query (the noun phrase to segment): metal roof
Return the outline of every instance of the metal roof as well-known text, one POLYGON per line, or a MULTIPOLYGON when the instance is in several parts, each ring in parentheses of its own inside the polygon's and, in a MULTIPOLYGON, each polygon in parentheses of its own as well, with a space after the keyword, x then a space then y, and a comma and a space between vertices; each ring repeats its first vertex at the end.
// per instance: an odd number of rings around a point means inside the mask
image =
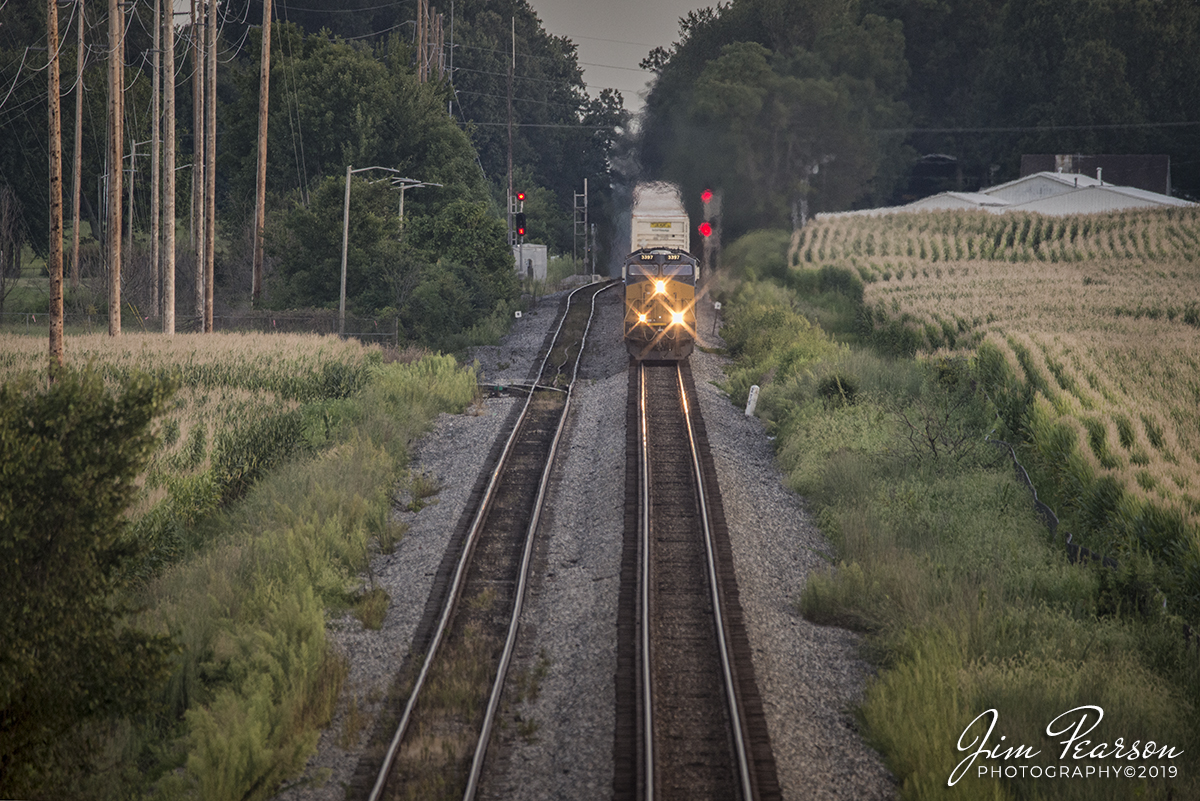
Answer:
POLYGON ((1040 172, 976 192, 946 192, 920 199, 906 205, 836 213, 821 213, 817 217, 853 215, 867 216, 935 210, 980 209, 995 213, 1026 211, 1055 216, 1096 213, 1155 207, 1191 207, 1197 204, 1147 190, 1104 183, 1095 177, 1074 173, 1040 172))

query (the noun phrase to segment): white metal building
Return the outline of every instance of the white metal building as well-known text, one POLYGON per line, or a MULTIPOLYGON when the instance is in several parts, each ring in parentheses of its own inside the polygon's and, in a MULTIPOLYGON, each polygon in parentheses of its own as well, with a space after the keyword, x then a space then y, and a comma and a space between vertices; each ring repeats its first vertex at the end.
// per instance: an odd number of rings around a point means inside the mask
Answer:
POLYGON ((1072 173, 1040 172, 973 193, 961 192, 945 192, 918 200, 906 205, 837 213, 817 214, 818 218, 848 215, 874 216, 888 214, 932 210, 981 209, 994 213, 1013 211, 1034 212, 1050 216, 1098 213, 1148 208, 1189 207, 1197 204, 1146 190, 1104 183, 1101 176, 1095 177, 1072 173))
POLYGON ((522 244, 511 246, 514 259, 514 265, 519 278, 531 278, 535 280, 546 280, 548 263, 548 247, 543 244, 522 244))

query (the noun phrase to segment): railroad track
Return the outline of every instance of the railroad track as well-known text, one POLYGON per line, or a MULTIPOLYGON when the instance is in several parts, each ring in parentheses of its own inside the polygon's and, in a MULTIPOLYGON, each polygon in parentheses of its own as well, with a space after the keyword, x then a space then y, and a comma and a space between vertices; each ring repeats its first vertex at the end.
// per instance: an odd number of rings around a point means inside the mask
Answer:
POLYGON ((687 363, 631 365, 627 433, 626 527, 618 626, 617 725, 614 742, 614 797, 621 799, 774 799, 781 795, 740 611, 730 549, 715 474, 687 363))
POLYGON ((566 420, 579 359, 594 315, 595 297, 611 284, 584 286, 570 294, 563 317, 548 346, 537 377, 482 496, 445 587, 440 616, 428 637, 423 658, 410 660, 402 713, 379 763, 366 799, 469 799, 475 796, 516 639, 536 533, 558 443, 566 420))

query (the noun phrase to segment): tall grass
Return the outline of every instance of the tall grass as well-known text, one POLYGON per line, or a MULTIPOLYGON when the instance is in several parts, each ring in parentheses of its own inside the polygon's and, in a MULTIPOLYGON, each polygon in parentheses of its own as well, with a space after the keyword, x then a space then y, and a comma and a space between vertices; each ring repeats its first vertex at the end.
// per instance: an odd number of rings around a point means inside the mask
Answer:
MULTIPOLYGON (((113 768, 95 773, 80 792, 99 799, 142 795, 155 798, 256 799, 271 796, 281 781, 301 770, 336 702, 347 667, 325 642, 325 610, 347 608, 372 595, 358 578, 373 553, 389 550, 404 532, 391 518, 393 496, 408 491, 407 449, 440 411, 460 411, 477 399, 477 375, 448 356, 427 355, 410 363, 383 364, 379 350, 316 336, 217 335, 145 338, 130 336, 71 342, 70 359, 92 363, 114 382, 135 371, 172 372, 186 383, 160 430, 164 443, 144 478, 142 504, 134 510, 130 535, 149 547, 150 556, 133 567, 140 575, 137 603, 144 610, 134 625, 170 634, 181 647, 157 707, 100 735, 113 768)), ((6 380, 26 371, 41 371, 44 342, 8 337, 0 339, 0 373, 6 380)))
MULTIPOLYGON (((1143 603, 1149 573, 1131 562, 1118 573, 1095 565, 1070 566, 1060 543, 1037 521, 1027 489, 1014 478, 1007 454, 984 441, 1005 418, 1023 426, 1031 407, 1053 391, 1083 400, 1062 409, 1084 417, 1112 404, 1111 372, 1093 375, 1059 352, 1036 347, 1040 340, 1013 338, 1006 349, 986 344, 979 354, 937 353, 915 360, 832 344, 829 334, 794 316, 827 291, 810 268, 806 276, 728 284, 722 288, 729 318, 723 333, 735 358, 726 388, 738 403, 749 383, 762 384, 759 407, 791 486, 806 497, 836 549, 828 571, 809 576, 798 605, 815 622, 848 626, 867 633, 866 650, 880 669, 857 712, 865 733, 897 776, 903 798, 1182 798, 1200 794, 1196 776, 1198 733, 1192 723, 1200 696, 1200 665, 1169 609, 1143 603), (948 779, 966 754, 955 747, 968 724, 986 710, 996 709, 1000 720, 991 746, 1025 744, 1042 754, 1026 764, 1057 765, 1061 744, 1044 731, 1054 716, 1089 703, 1106 711, 1099 739, 1168 743, 1185 754, 1173 761, 1181 779, 1044 779, 971 774, 950 787, 948 779), (976 390, 985 385, 997 393, 992 398, 976 390)), ((1146 424, 1129 412, 1098 428, 1107 447, 1150 450, 1167 439, 1161 420, 1146 424)), ((1060 228, 1017 221, 993 232, 1000 240, 1059 236, 1060 228)), ((884 226, 865 226, 858 239, 881 251, 907 247, 884 226)), ((842 241, 819 225, 808 232, 801 246, 842 241)), ((940 319, 958 331, 954 307, 940 309, 940 319)), ((1017 764, 999 757, 982 759, 991 768, 1017 764)), ((944 281, 950 276, 944 247, 939 246, 944 281)), ((1069 446, 1078 432, 1048 440, 1069 446)), ((1079 763, 1120 767, 1115 759, 1079 763)), ((915 240, 921 230, 902 229, 915 240)))
POLYGON ((172 719, 185 721, 186 769, 159 784, 165 793, 195 793, 204 798, 262 798, 271 794, 282 779, 301 770, 316 741, 316 730, 330 719, 344 670, 325 642, 324 609, 349 606, 362 588, 358 576, 372 553, 388 549, 400 534, 391 518, 392 497, 406 479, 407 447, 440 411, 461 411, 477 397, 475 371, 460 369, 452 357, 430 356, 418 362, 374 367, 369 384, 342 409, 343 423, 332 428, 327 449, 314 458, 285 465, 254 486, 245 499, 197 525, 196 539, 204 544, 195 557, 169 568, 145 586, 145 623, 174 633, 185 646, 163 702, 172 719))

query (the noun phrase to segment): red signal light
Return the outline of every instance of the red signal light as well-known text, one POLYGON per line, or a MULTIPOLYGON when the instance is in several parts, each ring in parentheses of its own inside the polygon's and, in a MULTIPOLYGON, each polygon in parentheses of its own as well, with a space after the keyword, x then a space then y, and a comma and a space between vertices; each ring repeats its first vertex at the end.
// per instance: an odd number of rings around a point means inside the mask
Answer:
POLYGON ((526 198, 526 193, 522 192, 518 192, 516 195, 516 199, 521 202, 524 202, 526 198))
POLYGON ((709 237, 713 232, 712 226, 709 222, 705 221, 700 224, 698 228, 700 234, 704 237, 709 237))
POLYGON ((712 200, 713 196, 713 192, 709 189, 704 189, 701 195, 701 199, 704 204, 708 204, 712 200))

